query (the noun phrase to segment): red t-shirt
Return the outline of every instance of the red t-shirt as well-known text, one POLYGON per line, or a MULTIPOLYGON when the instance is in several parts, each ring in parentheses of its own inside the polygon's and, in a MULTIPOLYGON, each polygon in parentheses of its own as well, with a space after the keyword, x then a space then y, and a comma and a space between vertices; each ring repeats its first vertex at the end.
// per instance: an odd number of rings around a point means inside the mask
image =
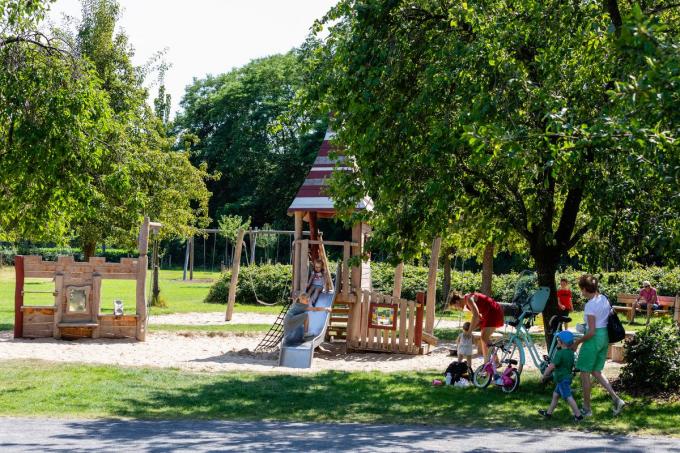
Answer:
POLYGON ((500 305, 492 298, 482 293, 472 293, 467 296, 473 296, 481 317, 480 328, 493 327, 502 327, 504 322, 503 311, 500 305))
POLYGON ((573 310, 572 299, 572 293, 570 289, 558 289, 557 294, 558 299, 560 304, 565 307, 566 310, 573 310))

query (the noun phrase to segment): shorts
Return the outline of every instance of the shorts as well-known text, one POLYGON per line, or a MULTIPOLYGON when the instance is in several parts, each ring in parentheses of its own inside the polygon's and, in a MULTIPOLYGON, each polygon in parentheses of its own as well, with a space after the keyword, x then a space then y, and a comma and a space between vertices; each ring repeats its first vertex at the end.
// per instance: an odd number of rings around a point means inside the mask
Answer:
POLYGON ((603 371, 606 360, 609 344, 607 328, 599 328, 595 330, 595 335, 581 345, 578 353, 578 357, 576 366, 580 371, 584 372, 603 371))
POLYGON ((569 398, 574 396, 571 389, 571 378, 567 378, 557 383, 554 392, 560 395, 563 399, 567 400, 569 398))
POLYGON ((311 287, 311 289, 319 289, 323 290, 324 286, 323 284, 312 284, 311 287))
MULTIPOLYGON (((660 308, 662 307, 658 304, 652 304, 652 310, 655 311, 662 309, 660 308)), ((641 303, 640 305, 640 309, 645 310, 647 309, 648 304, 646 303, 641 303)))
POLYGON ((502 307, 499 305, 495 305, 487 312, 486 316, 482 317, 480 324, 480 329, 489 328, 496 328, 503 327, 504 323, 504 316, 502 307))

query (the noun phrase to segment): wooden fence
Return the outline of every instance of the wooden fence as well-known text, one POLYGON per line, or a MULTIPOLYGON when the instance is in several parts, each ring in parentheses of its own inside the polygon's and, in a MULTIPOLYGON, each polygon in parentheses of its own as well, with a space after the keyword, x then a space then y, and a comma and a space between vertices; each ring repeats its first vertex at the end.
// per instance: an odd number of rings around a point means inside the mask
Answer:
POLYGON ((411 354, 423 354, 423 318, 425 301, 424 294, 420 296, 418 302, 394 297, 376 292, 362 291, 357 293, 357 301, 352 305, 349 332, 349 349, 411 354))

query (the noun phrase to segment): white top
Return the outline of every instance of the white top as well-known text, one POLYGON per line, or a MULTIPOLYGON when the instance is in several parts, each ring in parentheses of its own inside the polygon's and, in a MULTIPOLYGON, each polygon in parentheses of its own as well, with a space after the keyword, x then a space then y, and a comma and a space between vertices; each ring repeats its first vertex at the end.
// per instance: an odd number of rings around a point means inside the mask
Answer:
POLYGON ((590 315, 595 317, 595 328, 607 328, 608 319, 611 309, 610 303, 606 297, 601 294, 592 298, 585 304, 584 313, 584 320, 588 326, 587 316, 590 315))

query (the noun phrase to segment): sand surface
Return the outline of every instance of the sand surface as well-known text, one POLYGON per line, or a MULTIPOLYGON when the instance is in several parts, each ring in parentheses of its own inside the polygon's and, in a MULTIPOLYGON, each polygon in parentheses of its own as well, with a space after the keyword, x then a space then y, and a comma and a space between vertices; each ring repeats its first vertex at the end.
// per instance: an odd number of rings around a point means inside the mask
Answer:
MULTIPOLYGON (((253 353, 263 334, 251 335, 155 332, 149 334, 145 343, 129 340, 83 339, 72 341, 50 339, 13 339, 11 331, 0 332, 0 360, 19 359, 38 359, 60 362, 80 362, 98 364, 171 368, 204 372, 250 371, 297 373, 315 372, 328 370, 347 371, 427 371, 442 372, 451 361, 456 359, 449 354, 454 342, 440 342, 431 354, 418 356, 381 353, 357 353, 345 354, 345 343, 325 343, 316 351, 312 370, 297 370, 277 367, 278 352, 266 353, 253 353)), ((475 367, 481 363, 481 359, 477 358, 473 360, 475 367)), ((612 364, 608 368, 618 369, 620 365, 612 364)), ((533 368, 532 364, 525 368, 533 368)))

